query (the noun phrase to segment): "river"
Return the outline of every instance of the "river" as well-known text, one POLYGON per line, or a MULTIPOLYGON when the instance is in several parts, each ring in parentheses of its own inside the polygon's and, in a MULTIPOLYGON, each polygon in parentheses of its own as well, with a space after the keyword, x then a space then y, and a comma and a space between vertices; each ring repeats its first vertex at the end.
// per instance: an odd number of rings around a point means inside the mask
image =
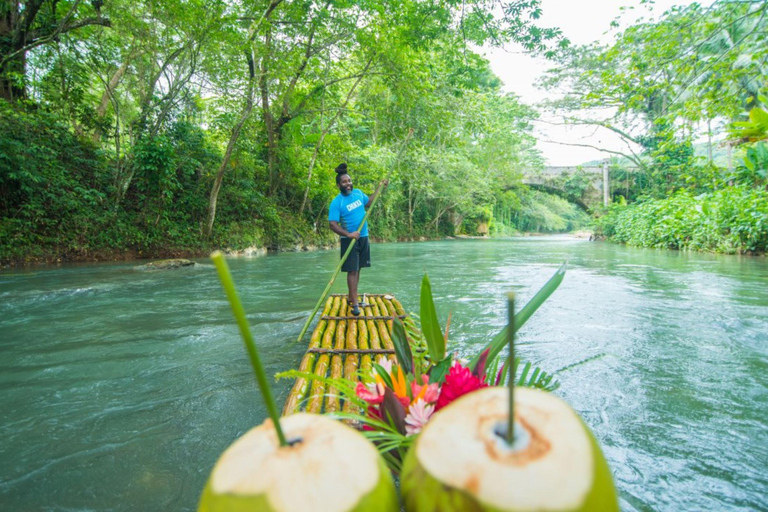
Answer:
MULTIPOLYGON (((441 320, 452 312, 450 348, 470 355, 504 325, 506 291, 516 291, 521 306, 567 258, 569 267, 562 285, 518 334, 519 355, 551 372, 590 357, 594 359, 560 373, 560 394, 579 412, 600 440, 620 492, 622 510, 768 510, 768 259, 647 250, 557 236, 504 239, 373 244, 374 268, 362 272, 361 292, 395 294, 409 311, 417 311, 420 277, 428 271, 441 320)), ((137 270, 139 262, 73 265, 1 272, 0 282, 0 508, 4 511, 71 510, 194 510, 203 485, 218 455, 237 437, 266 417, 247 358, 213 266, 201 259, 196 267, 162 272, 137 270)), ((336 250, 229 260, 269 374, 296 367, 308 343, 294 340, 327 282, 338 258, 336 250)), ((291 384, 282 380, 274 386, 279 403, 283 401, 291 384)), ((344 292, 343 275, 333 291, 344 292)))

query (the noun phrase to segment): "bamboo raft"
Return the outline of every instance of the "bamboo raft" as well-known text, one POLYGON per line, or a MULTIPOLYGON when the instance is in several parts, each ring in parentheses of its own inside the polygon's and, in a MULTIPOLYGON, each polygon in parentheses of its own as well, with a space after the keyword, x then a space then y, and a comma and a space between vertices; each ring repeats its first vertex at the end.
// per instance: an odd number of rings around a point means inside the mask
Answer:
MULTIPOLYGON (((362 294, 361 316, 353 316, 345 294, 332 294, 327 299, 320 319, 312 334, 307 350, 299 366, 300 372, 310 372, 323 377, 338 378, 343 377, 353 381, 358 380, 358 371, 370 373, 373 362, 382 356, 395 361, 394 347, 390 334, 395 317, 403 319, 407 316, 401 303, 391 294, 362 294)), ((301 411, 312 413, 335 412, 341 410, 345 412, 356 412, 352 404, 341 399, 340 394, 333 386, 328 386, 320 380, 309 381, 305 378, 297 378, 287 398, 282 413, 283 417, 301 411)))

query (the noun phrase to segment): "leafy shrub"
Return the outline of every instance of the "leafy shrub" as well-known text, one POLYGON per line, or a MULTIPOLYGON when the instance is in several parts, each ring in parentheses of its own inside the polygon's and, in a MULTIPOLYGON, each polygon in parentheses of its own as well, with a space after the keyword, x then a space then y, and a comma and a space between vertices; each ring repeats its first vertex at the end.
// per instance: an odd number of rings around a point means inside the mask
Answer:
POLYGON ((768 183, 768 145, 764 142, 758 142, 747 148, 742 164, 735 169, 731 179, 739 183, 749 186, 760 186, 765 187, 768 183))
POLYGON ((688 191, 682 190, 665 199, 649 200, 629 206, 616 205, 597 221, 596 231, 615 241, 641 247, 697 250, 727 253, 764 252, 768 249, 768 191, 737 186, 695 196, 688 191))

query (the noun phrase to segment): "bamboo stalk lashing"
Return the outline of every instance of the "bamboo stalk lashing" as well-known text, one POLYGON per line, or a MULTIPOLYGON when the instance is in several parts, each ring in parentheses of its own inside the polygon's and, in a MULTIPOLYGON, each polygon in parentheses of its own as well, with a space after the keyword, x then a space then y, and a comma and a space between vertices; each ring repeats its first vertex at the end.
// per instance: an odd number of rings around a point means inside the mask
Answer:
MULTIPOLYGON (((347 320, 358 319, 363 315, 357 316, 352 315, 342 316, 332 316, 322 316, 320 320, 347 320)), ((404 315, 392 315, 374 316, 370 318, 377 320, 387 320, 391 321, 395 317, 403 319, 408 315, 402 314, 404 315)))
MULTIPOLYGON (((402 304, 390 294, 367 294, 361 298, 361 316, 353 316, 345 294, 330 294, 327 299, 319 321, 313 332, 308 346, 299 366, 299 371, 312 373, 323 378, 337 379, 342 377, 353 382, 358 379, 360 374, 371 374, 373 362, 383 356, 395 362, 396 358, 390 333, 393 321, 398 318, 404 321, 407 317, 402 304)), ((321 380, 301 377, 294 382, 283 409, 283 416, 303 410, 311 413, 334 412, 358 412, 353 402, 341 396, 339 390, 321 380)))
POLYGON ((314 348, 308 350, 308 352, 318 354, 381 354, 383 355, 394 354, 395 350, 381 349, 337 349, 332 349, 314 348))

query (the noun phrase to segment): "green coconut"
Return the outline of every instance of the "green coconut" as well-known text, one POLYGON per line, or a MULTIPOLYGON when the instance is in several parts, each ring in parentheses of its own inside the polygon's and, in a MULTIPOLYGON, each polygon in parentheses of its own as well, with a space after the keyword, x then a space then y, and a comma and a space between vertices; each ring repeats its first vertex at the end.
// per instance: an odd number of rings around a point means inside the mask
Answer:
POLYGON ((357 431, 327 417, 303 413, 298 413, 281 419, 281 425, 290 446, 281 447, 271 420, 249 431, 227 448, 215 465, 202 495, 198 510, 203 512, 276 511, 286 512, 329 511, 391 512, 399 510, 397 494, 389 472, 375 447, 357 431))
POLYGON ((508 388, 487 388, 466 395, 443 409, 428 422, 404 461, 401 488, 406 510, 416 512, 441 511, 619 511, 618 500, 608 465, 593 435, 580 418, 564 401, 546 392, 524 388, 515 388, 515 442, 511 447, 505 439, 508 411, 508 388))

